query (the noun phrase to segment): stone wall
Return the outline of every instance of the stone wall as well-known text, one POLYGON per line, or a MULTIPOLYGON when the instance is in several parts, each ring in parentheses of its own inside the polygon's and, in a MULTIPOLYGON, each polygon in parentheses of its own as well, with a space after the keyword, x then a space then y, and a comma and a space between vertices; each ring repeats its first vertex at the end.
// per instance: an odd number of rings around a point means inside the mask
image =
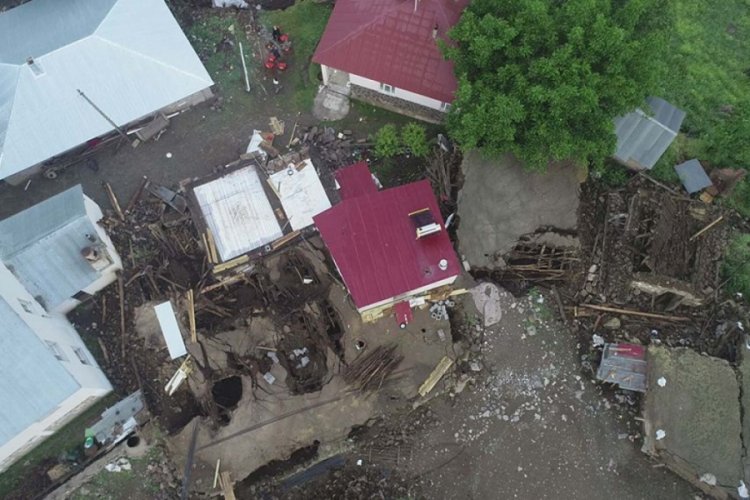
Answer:
POLYGON ((381 107, 397 113, 403 114, 414 118, 432 123, 442 123, 446 114, 441 112, 406 100, 391 96, 385 95, 376 91, 353 84, 350 84, 351 97, 355 98, 373 105, 381 107))

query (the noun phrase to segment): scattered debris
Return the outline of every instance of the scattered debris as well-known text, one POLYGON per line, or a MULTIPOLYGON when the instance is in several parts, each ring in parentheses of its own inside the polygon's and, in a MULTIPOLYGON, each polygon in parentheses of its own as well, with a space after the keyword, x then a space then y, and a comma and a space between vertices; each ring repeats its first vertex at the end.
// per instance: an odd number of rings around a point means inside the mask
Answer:
POLYGON ((383 346, 379 346, 360 358, 345 369, 344 374, 344 378, 346 382, 363 392, 376 390, 381 387, 383 383, 387 378, 403 360, 403 356, 396 354, 397 346, 393 344, 383 346))

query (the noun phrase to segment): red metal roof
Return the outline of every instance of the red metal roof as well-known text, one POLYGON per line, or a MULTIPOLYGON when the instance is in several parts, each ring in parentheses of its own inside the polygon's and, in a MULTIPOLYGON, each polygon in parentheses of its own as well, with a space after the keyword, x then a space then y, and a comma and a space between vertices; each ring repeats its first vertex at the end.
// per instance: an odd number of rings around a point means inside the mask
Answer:
POLYGON ((336 264, 357 308, 361 309, 384 300, 392 298, 458 275, 460 271, 459 263, 445 228, 436 199, 427 180, 345 199, 340 203, 313 218, 315 223, 336 264), (409 213, 428 207, 442 228, 440 232, 418 239, 409 213), (438 267, 441 259, 448 261, 447 269, 443 271, 438 267))
POLYGON ((433 27, 438 24, 438 38, 446 39, 446 32, 458 22, 461 13, 471 0, 419 0, 415 9, 415 0, 338 0, 314 55, 312 61, 337 69, 445 102, 452 102, 457 85, 452 63, 444 59, 433 36, 433 27))
POLYGON ((367 163, 363 161, 348 167, 337 170, 334 175, 340 187, 339 193, 342 200, 372 193, 377 192, 377 187, 373 179, 367 163))

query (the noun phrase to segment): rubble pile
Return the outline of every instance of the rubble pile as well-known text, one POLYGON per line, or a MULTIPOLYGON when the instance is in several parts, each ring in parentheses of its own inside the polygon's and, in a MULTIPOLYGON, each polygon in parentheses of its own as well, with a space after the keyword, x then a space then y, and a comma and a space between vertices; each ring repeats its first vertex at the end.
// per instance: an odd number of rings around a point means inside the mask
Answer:
POLYGON ((338 132, 332 127, 314 126, 302 131, 292 141, 293 146, 297 140, 304 146, 310 147, 312 159, 321 162, 333 170, 355 163, 366 156, 366 149, 373 144, 364 139, 355 139, 351 130, 345 130, 338 132))

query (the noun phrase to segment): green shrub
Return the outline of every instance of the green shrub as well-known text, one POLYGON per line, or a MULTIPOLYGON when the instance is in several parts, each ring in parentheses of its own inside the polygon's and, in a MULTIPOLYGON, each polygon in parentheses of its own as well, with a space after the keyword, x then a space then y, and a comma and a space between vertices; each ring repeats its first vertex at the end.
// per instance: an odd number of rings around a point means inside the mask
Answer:
POLYGON ((429 147, 427 141, 426 129, 423 125, 411 122, 404 126, 401 132, 402 141, 405 146, 410 149, 413 155, 417 157, 425 157, 429 151, 429 147))
POLYGON ((744 233, 736 235, 732 240, 729 245, 722 269, 724 277, 727 281, 726 287, 729 292, 736 293, 742 293, 745 297, 750 297, 750 234, 744 233))
POLYGON ((739 212, 744 217, 750 218, 750 182, 746 177, 736 185, 731 194, 726 200, 725 203, 739 212))
POLYGON ((627 168, 614 162, 606 161, 601 164, 594 164, 591 170, 591 177, 610 188, 614 188, 623 186, 628 182, 629 177, 627 168))
POLYGON ((399 139, 396 126, 392 124, 386 124, 378 130, 375 136, 375 153, 378 157, 385 158, 394 156, 401 152, 402 148, 399 139))

